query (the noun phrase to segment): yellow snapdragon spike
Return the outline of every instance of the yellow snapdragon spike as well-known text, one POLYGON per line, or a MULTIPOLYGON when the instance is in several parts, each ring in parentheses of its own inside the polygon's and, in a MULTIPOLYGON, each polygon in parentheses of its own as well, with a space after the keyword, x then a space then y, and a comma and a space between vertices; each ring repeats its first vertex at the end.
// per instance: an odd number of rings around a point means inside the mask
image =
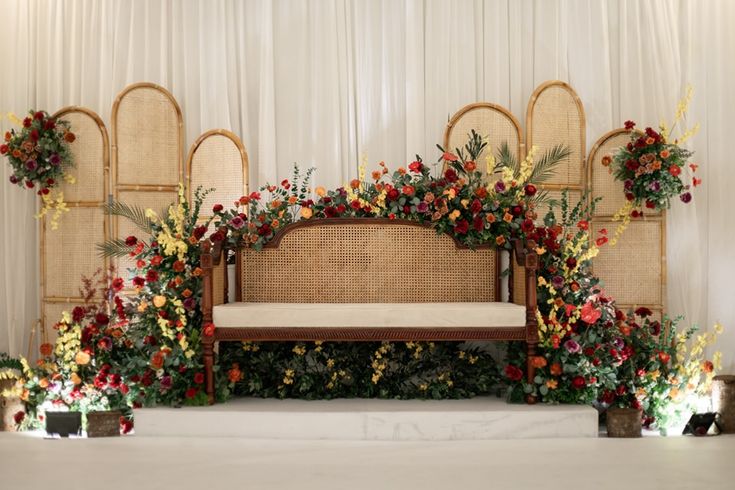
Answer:
POLYGON ((716 323, 715 323, 713 328, 715 333, 718 335, 722 334, 724 329, 722 325, 718 322, 716 323))
POLYGON ((6 116, 10 122, 20 127, 22 127, 22 121, 16 114, 12 112, 8 112, 6 116))

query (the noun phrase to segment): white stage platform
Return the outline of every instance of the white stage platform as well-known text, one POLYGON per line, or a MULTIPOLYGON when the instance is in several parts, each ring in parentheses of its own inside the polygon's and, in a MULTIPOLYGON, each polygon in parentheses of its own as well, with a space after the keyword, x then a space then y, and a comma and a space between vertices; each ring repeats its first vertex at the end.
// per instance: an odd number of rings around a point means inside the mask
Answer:
POLYGON ((256 439, 297 440, 350 440, 417 441, 558 438, 598 437, 598 417, 595 409, 585 406, 514 405, 496 398, 432 401, 408 400, 343 399, 327 401, 316 401, 239 398, 209 407, 159 408, 135 410, 135 432, 137 437, 236 437, 256 439))

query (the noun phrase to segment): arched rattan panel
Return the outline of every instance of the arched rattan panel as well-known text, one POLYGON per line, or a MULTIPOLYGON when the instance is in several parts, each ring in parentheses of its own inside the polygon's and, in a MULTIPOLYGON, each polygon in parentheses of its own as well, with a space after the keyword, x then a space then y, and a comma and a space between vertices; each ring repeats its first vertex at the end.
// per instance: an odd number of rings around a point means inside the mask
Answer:
POLYGON ((54 230, 48 225, 48 215, 41 222, 40 258, 41 286, 41 317, 43 326, 48 334, 52 325, 59 321, 61 311, 72 308, 83 301, 80 291, 82 276, 91 277, 98 269, 107 269, 108 261, 99 256, 95 246, 109 238, 109 217, 101 210, 109 192, 109 137, 104 123, 96 113, 83 107, 65 107, 52 116, 69 121, 77 139, 70 146, 75 165, 69 172, 77 180, 73 185, 66 182, 59 184, 69 210, 63 214, 58 229, 54 230))

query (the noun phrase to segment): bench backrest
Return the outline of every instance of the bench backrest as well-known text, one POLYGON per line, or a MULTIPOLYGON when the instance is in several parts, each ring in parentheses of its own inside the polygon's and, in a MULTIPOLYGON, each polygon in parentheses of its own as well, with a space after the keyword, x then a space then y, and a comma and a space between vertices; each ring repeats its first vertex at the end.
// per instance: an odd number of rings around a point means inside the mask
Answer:
POLYGON ((498 255, 494 249, 484 248, 473 250, 461 246, 451 237, 415 222, 383 219, 355 219, 338 218, 302 221, 284 227, 261 251, 243 247, 238 255, 241 278, 241 300, 247 302, 326 303, 476 302, 499 301, 498 255))

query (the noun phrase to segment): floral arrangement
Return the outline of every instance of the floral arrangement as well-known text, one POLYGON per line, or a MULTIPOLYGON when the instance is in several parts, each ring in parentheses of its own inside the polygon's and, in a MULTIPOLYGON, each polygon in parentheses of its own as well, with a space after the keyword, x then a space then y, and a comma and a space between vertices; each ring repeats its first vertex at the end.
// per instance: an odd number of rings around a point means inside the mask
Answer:
POLYGON ((626 203, 615 215, 615 221, 622 221, 612 241, 612 246, 627 226, 631 218, 643 216, 643 208, 659 211, 668 210, 672 198, 677 195, 684 204, 692 201, 691 189, 701 184, 702 180, 694 175, 699 165, 689 161, 693 153, 681 145, 698 131, 698 124, 690 129, 683 129, 680 137, 672 139, 672 133, 678 124, 684 120, 692 94, 690 86, 685 97, 679 102, 674 120, 670 128, 663 120, 658 131, 647 126, 643 132, 635 130, 636 123, 630 120, 625 122, 624 127, 630 134, 630 141, 613 155, 604 155, 601 161, 624 187, 626 203), (691 182, 687 179, 691 174, 691 182))
POLYGON ((603 391, 600 401, 607 406, 630 407, 642 410, 645 425, 654 426, 662 430, 684 423, 689 416, 697 410, 698 401, 710 395, 713 376, 720 367, 721 353, 715 352, 711 360, 705 357, 705 348, 715 343, 717 337, 723 330, 720 324, 715 325, 713 332, 696 335, 697 327, 692 327, 683 331, 678 328, 683 318, 668 319, 664 316, 663 323, 653 319, 651 310, 642 307, 626 314, 618 313, 618 334, 614 344, 619 347, 619 354, 614 360, 617 372, 617 385, 612 389, 603 391))
POLYGON ((75 135, 70 129, 70 124, 66 121, 50 117, 47 112, 31 110, 22 121, 12 114, 10 118, 20 126, 20 130, 12 129, 4 134, 4 140, 0 146, 0 155, 5 155, 13 170, 10 180, 11 183, 29 189, 38 188, 37 193, 42 199, 43 205, 38 217, 43 217, 48 211, 55 210, 51 222, 52 229, 56 229, 62 212, 67 210, 61 192, 52 192, 63 179, 71 183, 75 180, 67 171, 74 164, 68 144, 75 142, 75 135))
POLYGON ((558 147, 544 155, 539 162, 534 162, 535 148, 531 150, 523 162, 517 164, 501 149, 497 158, 488 150, 484 169, 476 161, 487 145, 474 130, 464 150, 457 149, 455 153, 444 151, 432 170, 419 156, 405 168, 401 167, 392 172, 382 161, 367 179, 364 162, 360 167, 358 178, 333 191, 317 187, 312 195, 309 183, 313 168, 302 176, 297 166, 292 180, 284 180, 278 185, 266 185, 235 202, 235 208, 226 210, 222 204, 214 205, 215 227, 227 226, 232 246, 243 241, 258 249, 270 240, 281 227, 299 220, 344 217, 378 217, 392 219, 405 219, 430 224, 440 233, 447 233, 471 247, 487 244, 506 249, 511 249, 510 238, 521 238, 534 229, 534 205, 541 196, 535 184, 542 171, 550 168, 568 155, 568 150, 558 147), (501 173, 498 180, 487 179, 497 172, 501 173))
POLYGON ((54 325, 57 335, 54 345, 45 343, 40 346, 40 357, 35 366, 31 366, 26 359, 21 359, 22 371, 20 378, 20 398, 25 402, 28 413, 16 414, 16 422, 24 428, 35 428, 42 425, 46 411, 79 411, 85 414, 92 410, 120 409, 126 414, 121 420, 121 429, 125 434, 133 428, 130 419, 129 400, 134 396, 115 362, 117 354, 127 347, 127 341, 123 336, 128 323, 125 316, 111 317, 107 312, 110 305, 107 300, 95 302, 93 298, 100 292, 109 293, 114 305, 121 305, 121 300, 114 294, 122 288, 121 280, 112 280, 112 286, 107 286, 109 275, 99 276, 99 271, 95 278, 85 278, 82 292, 85 298, 85 305, 75 307, 71 313, 64 312, 60 321, 54 325))
POLYGON ((543 226, 539 226, 527 236, 530 243, 535 243, 539 261, 537 295, 540 348, 532 362, 536 369, 536 376, 532 384, 524 380, 525 350, 524 346, 510 345, 509 361, 503 371, 511 388, 511 399, 521 400, 527 393, 536 396, 543 402, 588 404, 597 400, 600 390, 609 384, 615 373, 609 362, 610 353, 606 346, 612 337, 615 314, 614 302, 603 291, 597 278, 590 273, 591 261, 608 241, 606 229, 600 230, 597 237, 591 237, 589 223, 596 201, 587 206, 585 197, 570 210, 566 191, 564 191, 558 211, 554 205, 545 217, 543 226))

